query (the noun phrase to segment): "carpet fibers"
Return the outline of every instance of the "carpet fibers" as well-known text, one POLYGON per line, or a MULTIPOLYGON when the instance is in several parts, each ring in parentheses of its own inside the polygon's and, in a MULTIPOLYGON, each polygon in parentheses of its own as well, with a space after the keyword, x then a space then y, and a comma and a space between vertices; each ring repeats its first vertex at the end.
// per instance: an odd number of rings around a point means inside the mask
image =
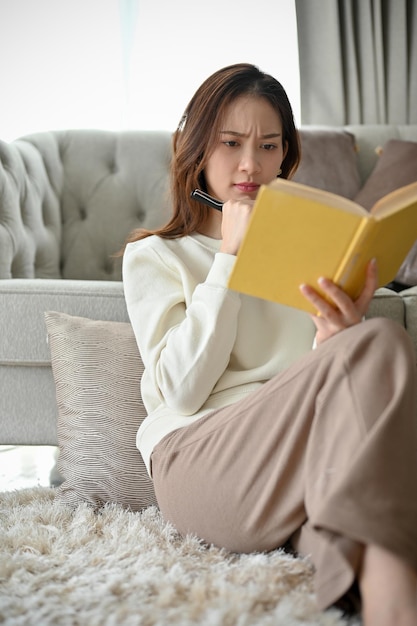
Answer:
POLYGON ((194 536, 182 539, 169 524, 164 523, 158 510, 153 506, 140 513, 132 513, 114 505, 108 505, 97 513, 84 504, 73 510, 55 503, 52 489, 40 487, 0 494, 0 623, 12 626, 187 626, 195 625, 212 626, 359 626, 360 620, 344 618, 338 610, 332 609, 324 613, 317 610, 312 589, 312 570, 308 562, 277 550, 271 554, 231 555, 216 548, 204 546, 194 536))

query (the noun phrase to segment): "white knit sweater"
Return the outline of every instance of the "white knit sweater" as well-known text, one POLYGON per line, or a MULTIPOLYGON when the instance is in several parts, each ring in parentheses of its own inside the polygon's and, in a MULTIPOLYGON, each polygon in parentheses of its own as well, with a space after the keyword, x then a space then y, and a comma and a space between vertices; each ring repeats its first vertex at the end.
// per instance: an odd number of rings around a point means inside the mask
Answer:
MULTIPOLYGON (((310 317, 303 312, 260 299, 239 294, 227 288, 227 281, 236 257, 219 252, 220 241, 198 234, 172 240, 152 236, 127 245, 123 262, 123 281, 128 312, 145 367, 141 387, 142 398, 148 414, 138 432, 137 445, 149 470, 149 460, 154 446, 167 434, 176 428, 188 425, 209 411, 232 403, 240 399, 289 365, 312 347, 315 329, 310 317)), ((278 267, 277 272, 286 270, 278 267)))

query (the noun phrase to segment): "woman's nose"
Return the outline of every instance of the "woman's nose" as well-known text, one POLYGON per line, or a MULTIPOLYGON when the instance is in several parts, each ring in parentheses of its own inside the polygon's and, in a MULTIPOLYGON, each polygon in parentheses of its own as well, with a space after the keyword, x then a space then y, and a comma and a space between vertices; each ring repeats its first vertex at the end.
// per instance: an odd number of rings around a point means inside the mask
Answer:
POLYGON ((254 173, 259 172, 261 168, 260 163, 256 156, 252 151, 249 151, 243 154, 239 165, 239 169, 246 172, 250 174, 254 173))

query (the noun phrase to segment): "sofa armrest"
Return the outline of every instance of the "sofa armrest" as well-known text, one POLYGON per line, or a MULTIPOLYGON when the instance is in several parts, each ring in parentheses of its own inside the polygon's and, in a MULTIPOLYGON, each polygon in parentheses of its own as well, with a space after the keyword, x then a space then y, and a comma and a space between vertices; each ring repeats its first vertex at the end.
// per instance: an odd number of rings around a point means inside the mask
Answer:
POLYGON ((383 287, 376 291, 369 307, 366 318, 383 317, 387 317, 397 322, 402 326, 405 327, 405 308, 403 299, 399 293, 390 289, 383 287))
POLYGON ((392 319, 404 327, 410 335, 416 351, 416 362, 417 360, 417 287, 411 287, 400 292, 396 292, 386 288, 382 288, 377 290, 372 300, 366 318, 378 317, 387 317, 392 319))
POLYGON ((400 294, 403 300, 405 308, 405 323, 407 330, 412 338, 417 353, 417 286, 416 286, 403 290, 400 294))

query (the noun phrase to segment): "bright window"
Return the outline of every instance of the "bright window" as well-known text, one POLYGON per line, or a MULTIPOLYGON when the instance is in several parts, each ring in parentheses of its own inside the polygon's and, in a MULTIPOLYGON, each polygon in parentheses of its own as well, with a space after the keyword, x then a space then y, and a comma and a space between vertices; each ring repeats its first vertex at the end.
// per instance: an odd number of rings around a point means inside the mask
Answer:
POLYGON ((0 0, 0 73, 2 80, 0 112, 0 139, 8 141, 28 133, 49 130, 74 128, 131 129, 174 129, 188 101, 197 87, 209 74, 223 66, 237 62, 251 62, 278 78, 286 89, 293 105, 296 121, 300 123, 300 106, 297 38, 294 0, 189 0, 0 0))

